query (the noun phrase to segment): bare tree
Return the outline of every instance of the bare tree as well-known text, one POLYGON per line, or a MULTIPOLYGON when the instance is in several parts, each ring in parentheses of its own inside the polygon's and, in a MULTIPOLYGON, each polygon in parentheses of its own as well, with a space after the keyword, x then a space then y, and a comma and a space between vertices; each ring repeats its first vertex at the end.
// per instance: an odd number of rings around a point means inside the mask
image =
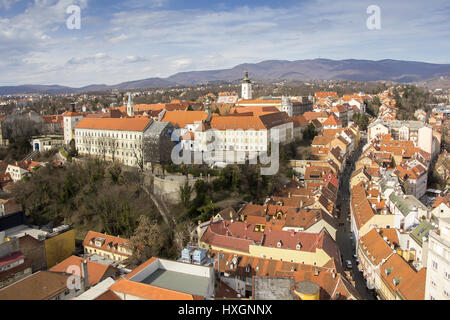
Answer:
POLYGON ((136 158, 136 163, 142 172, 144 169, 144 154, 143 145, 141 142, 137 142, 133 148, 132 146, 132 150, 135 160, 136 158))
POLYGON ((89 135, 87 135, 83 137, 82 140, 85 147, 89 156, 91 155, 92 148, 93 144, 93 137, 89 135))
POLYGON ((115 160, 116 152, 117 152, 118 144, 117 140, 113 135, 112 137, 108 137, 107 141, 108 151, 111 155, 112 162, 116 161, 115 160))
POLYGON ((108 151, 108 147, 107 143, 108 141, 106 137, 102 136, 101 136, 97 138, 97 147, 99 151, 99 155, 102 156, 104 163, 106 160, 106 155, 108 151))
POLYGON ((128 244, 133 253, 133 258, 141 262, 146 260, 155 255, 158 255, 160 250, 164 246, 165 238, 160 229, 156 220, 151 221, 147 216, 141 215, 138 222, 138 226, 135 231, 128 244))

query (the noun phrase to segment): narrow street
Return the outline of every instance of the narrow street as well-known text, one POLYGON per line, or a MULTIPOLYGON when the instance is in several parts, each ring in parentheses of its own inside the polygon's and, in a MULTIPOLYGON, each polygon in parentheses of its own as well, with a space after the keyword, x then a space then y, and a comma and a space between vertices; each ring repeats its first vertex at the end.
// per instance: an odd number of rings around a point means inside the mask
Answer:
POLYGON ((349 159, 340 179, 340 183, 338 201, 338 206, 340 209, 340 216, 337 221, 339 225, 336 237, 336 240, 340 250, 344 266, 345 268, 345 261, 349 259, 352 263, 352 268, 351 272, 355 283, 355 287, 363 299, 374 300, 375 298, 372 292, 366 286, 366 282, 362 274, 358 269, 358 264, 354 256, 355 253, 354 242, 351 238, 350 213, 350 178, 353 171, 355 162, 357 161, 362 151, 362 148, 366 142, 362 137, 358 147, 353 153, 349 159))

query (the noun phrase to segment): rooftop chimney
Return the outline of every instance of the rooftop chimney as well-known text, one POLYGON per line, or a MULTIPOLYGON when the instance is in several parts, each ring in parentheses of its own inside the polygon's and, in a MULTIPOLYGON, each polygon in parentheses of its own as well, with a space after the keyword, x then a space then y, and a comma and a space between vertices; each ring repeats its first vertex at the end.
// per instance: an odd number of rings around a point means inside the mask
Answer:
POLYGON ((71 105, 71 112, 75 112, 75 107, 76 103, 74 102, 73 102, 69 105, 71 105))
POLYGON ((83 260, 81 263, 81 275, 83 279, 82 278, 84 285, 84 290, 87 290, 89 287, 89 279, 88 271, 87 260, 83 260))

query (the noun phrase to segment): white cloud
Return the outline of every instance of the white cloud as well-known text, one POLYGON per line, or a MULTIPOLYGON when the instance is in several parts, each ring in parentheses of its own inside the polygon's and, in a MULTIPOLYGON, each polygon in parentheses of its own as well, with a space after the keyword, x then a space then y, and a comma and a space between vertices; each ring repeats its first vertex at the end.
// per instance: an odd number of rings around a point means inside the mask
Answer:
MULTIPOLYGON (((110 84, 156 76, 167 76, 180 71, 228 68, 240 63, 257 62, 268 59, 344 58, 425 60, 448 61, 450 28, 448 0, 410 1, 407 6, 403 1, 377 0, 381 9, 382 29, 378 31, 371 31, 366 28, 366 9, 369 4, 358 0, 344 0, 337 3, 330 0, 311 0, 287 7, 271 8, 263 6, 242 6, 229 10, 223 9, 168 10, 169 2, 165 0, 129 1, 120 3, 111 15, 104 16, 92 11, 89 16, 88 1, 58 0, 34 1, 24 12, 14 16, 0 16, 0 66, 3 70, 0 85, 15 84, 33 81, 37 83, 49 82, 80 86, 92 83, 106 83, 110 84), (66 7, 74 2, 82 6, 82 30, 65 32, 66 7)), ((9 1, 0 0, 0 7, 9 1)))
POLYGON ((134 63, 148 61, 146 58, 138 56, 127 56, 124 60, 124 62, 129 63, 134 63))
POLYGON ((105 53, 96 53, 96 54, 92 56, 82 57, 74 57, 67 61, 67 64, 71 65, 90 64, 88 63, 96 64, 104 62, 111 59, 112 58, 105 53))
POLYGON ((109 43, 110 42, 114 44, 121 42, 130 38, 128 37, 130 36, 123 34, 120 35, 109 39, 109 43))
POLYGON ((16 3, 20 1, 18 0, 0 0, 0 9, 2 8, 6 10, 8 10, 16 3))

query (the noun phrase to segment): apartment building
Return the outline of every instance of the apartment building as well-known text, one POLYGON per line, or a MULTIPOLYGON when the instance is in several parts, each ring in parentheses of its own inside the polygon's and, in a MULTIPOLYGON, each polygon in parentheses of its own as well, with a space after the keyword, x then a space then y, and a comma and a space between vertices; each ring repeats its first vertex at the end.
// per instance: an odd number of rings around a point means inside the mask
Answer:
POLYGON ((128 240, 126 239, 101 233, 93 231, 89 231, 86 236, 83 242, 84 252, 85 255, 90 257, 93 256, 104 257, 112 262, 116 262, 121 263, 127 259, 132 255, 131 249, 127 246, 128 240))
POLYGON ((425 300, 450 300, 450 218, 439 218, 439 228, 436 230, 431 230, 429 234, 427 269, 426 281, 425 300))
POLYGON ((26 176, 28 176, 35 170, 42 166, 42 163, 34 161, 28 160, 27 161, 17 162, 8 165, 7 170, 6 168, 6 173, 9 174, 14 182, 20 181, 22 179, 26 176))
POLYGON ((431 126, 427 125, 420 121, 402 121, 398 120, 386 121, 377 120, 368 126, 368 142, 370 142, 380 135, 390 134, 394 140, 413 141, 416 147, 431 154, 434 152, 433 144, 433 130, 431 126))

